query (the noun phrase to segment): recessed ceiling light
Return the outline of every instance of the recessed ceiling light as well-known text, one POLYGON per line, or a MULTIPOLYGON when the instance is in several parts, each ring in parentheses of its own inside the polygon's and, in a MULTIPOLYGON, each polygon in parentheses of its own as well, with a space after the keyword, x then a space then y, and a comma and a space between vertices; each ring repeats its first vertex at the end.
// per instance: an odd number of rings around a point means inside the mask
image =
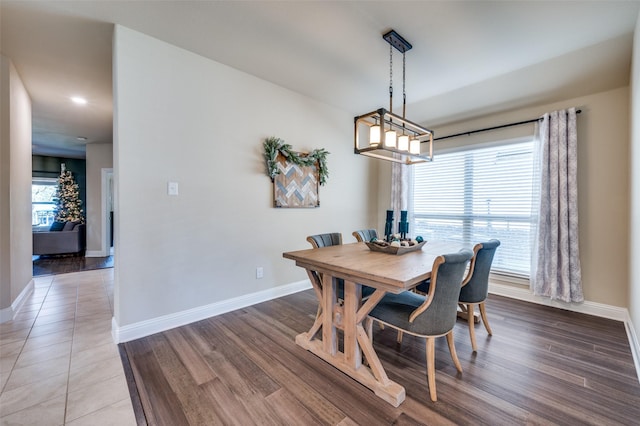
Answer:
POLYGON ((76 140, 83 141, 87 141, 87 137, 84 137, 80 136, 76 138, 78 139, 76 140))
POLYGON ((75 103, 79 105, 83 105, 87 104, 87 100, 85 98, 81 97, 73 96, 75 97, 71 97, 71 100, 75 103))

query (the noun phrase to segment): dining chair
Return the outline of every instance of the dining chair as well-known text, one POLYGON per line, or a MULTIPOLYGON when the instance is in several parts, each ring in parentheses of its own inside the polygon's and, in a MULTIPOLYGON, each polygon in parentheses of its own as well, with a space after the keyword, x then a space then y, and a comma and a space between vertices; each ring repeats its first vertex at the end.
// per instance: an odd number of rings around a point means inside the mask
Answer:
MULTIPOLYGON (((308 236, 306 239, 315 249, 325 247, 338 245, 342 245, 342 234, 337 232, 332 233, 328 233, 312 235, 308 236)), ((336 281, 336 291, 337 297, 341 302, 344 298, 344 280, 339 278, 336 281)), ((310 271, 310 279, 315 280, 320 288, 322 287, 322 275, 316 271, 310 271)), ((321 306, 318 310, 318 315, 320 314, 321 306)))
POLYGON ((489 336, 493 334, 488 322, 486 311, 485 302, 488 295, 488 287, 489 275, 496 250, 500 245, 500 241, 495 238, 486 242, 479 243, 474 246, 474 254, 468 275, 463 282, 458 302, 461 309, 466 315, 468 321, 470 338, 473 352, 477 351, 475 332, 474 306, 478 305, 482 321, 489 336))
MULTIPOLYGON (((337 245, 342 245, 342 233, 326 233, 324 234, 318 234, 309 236, 306 238, 313 248, 318 248, 337 245)), ((336 289, 337 297, 340 301, 344 300, 344 280, 340 278, 336 278, 336 289)), ((365 299, 375 292, 375 288, 363 285, 362 288, 362 298, 365 299)), ((322 278, 319 273, 315 272, 320 282, 322 282, 322 278)))
POLYGON ((342 244, 342 233, 325 233, 323 234, 311 235, 306 238, 313 248, 317 248, 329 246, 340 245, 342 244))
POLYGON ((397 294, 387 293, 369 314, 366 329, 372 341, 372 319, 403 332, 426 339, 426 363, 427 375, 430 397, 433 402, 437 400, 435 377, 435 338, 445 336, 448 344, 452 359, 458 371, 463 372, 456 352, 453 335, 457 314, 457 304, 463 278, 467 264, 474 254, 470 249, 462 249, 457 253, 447 254, 438 256, 433 263, 431 278, 431 292, 426 296, 408 291, 397 294))
MULTIPOLYGON (((477 351, 477 347, 475 333, 475 327, 474 306, 478 305, 481 318, 488 335, 492 335, 492 331, 488 322, 486 312, 485 301, 488 295, 488 285, 489 275, 496 249, 501 243, 496 239, 492 239, 488 241, 475 244, 473 251, 474 255, 471 261, 468 273, 463 281, 458 303, 461 310, 461 316, 468 321, 470 339, 472 347, 472 351, 477 351)), ((416 287, 417 292, 423 294, 428 294, 430 289, 430 281, 427 280, 416 287)), ((401 336, 399 336, 397 341, 401 341, 401 336)))
POLYGON ((379 237, 378 236, 377 231, 374 229, 361 229, 363 230, 358 230, 353 232, 352 235, 356 238, 357 242, 367 242, 371 241, 371 239, 379 237))

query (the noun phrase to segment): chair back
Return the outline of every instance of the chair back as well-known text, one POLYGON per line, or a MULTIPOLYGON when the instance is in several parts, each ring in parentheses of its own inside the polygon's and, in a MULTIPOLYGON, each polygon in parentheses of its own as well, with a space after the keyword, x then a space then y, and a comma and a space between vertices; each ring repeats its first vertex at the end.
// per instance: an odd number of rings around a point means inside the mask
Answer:
POLYGON ((460 293, 459 302, 464 303, 479 303, 485 300, 488 294, 488 279, 492 263, 497 247, 500 246, 500 240, 493 239, 488 241, 477 244, 474 248, 475 258, 472 275, 468 282, 462 288, 460 293))
POLYGON ((456 322, 458 301, 462 282, 468 261, 473 257, 473 252, 468 249, 463 249, 456 253, 439 256, 445 260, 436 259, 431 277, 431 290, 434 294, 427 297, 433 298, 427 309, 416 317, 413 322, 413 329, 420 334, 435 336, 446 334, 453 328, 456 322))
POLYGON ((359 242, 369 242, 372 238, 376 238, 378 237, 377 232, 375 229, 364 229, 362 230, 358 230, 353 232, 352 234, 356 239, 359 242))
POLYGON ((323 234, 312 235, 307 237, 307 241, 311 244, 313 248, 318 248, 342 244, 342 237, 341 233, 327 233, 323 234))

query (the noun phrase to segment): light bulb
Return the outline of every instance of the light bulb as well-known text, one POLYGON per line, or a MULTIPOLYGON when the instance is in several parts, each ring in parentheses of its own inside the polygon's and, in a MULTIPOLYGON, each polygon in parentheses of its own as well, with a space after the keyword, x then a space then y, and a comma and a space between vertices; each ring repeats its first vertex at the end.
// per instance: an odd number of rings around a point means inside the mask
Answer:
POLYGON ((380 127, 379 125, 375 125, 370 127, 370 137, 369 141, 370 145, 378 145, 380 142, 380 127))
POLYGON ((398 148, 399 150, 408 151, 409 149, 409 136, 407 135, 401 135, 398 139, 398 148))
POLYGON ((419 155, 420 153, 420 141, 417 139, 412 139, 410 142, 410 146, 409 150, 411 154, 414 154, 419 155))
POLYGON ((396 132, 392 130, 390 130, 385 133, 385 146, 395 148, 396 146, 396 132))

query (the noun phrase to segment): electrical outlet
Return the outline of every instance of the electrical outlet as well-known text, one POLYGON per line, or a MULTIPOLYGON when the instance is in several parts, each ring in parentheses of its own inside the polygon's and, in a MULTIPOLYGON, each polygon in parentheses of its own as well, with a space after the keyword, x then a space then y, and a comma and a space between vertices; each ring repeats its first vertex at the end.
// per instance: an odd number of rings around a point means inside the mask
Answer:
POLYGON ((167 194, 171 196, 177 196, 179 192, 179 187, 178 182, 168 182, 167 185, 167 194))
POLYGON ((256 270, 256 279, 261 279, 262 277, 263 279, 264 273, 263 267, 257 267, 256 270))

